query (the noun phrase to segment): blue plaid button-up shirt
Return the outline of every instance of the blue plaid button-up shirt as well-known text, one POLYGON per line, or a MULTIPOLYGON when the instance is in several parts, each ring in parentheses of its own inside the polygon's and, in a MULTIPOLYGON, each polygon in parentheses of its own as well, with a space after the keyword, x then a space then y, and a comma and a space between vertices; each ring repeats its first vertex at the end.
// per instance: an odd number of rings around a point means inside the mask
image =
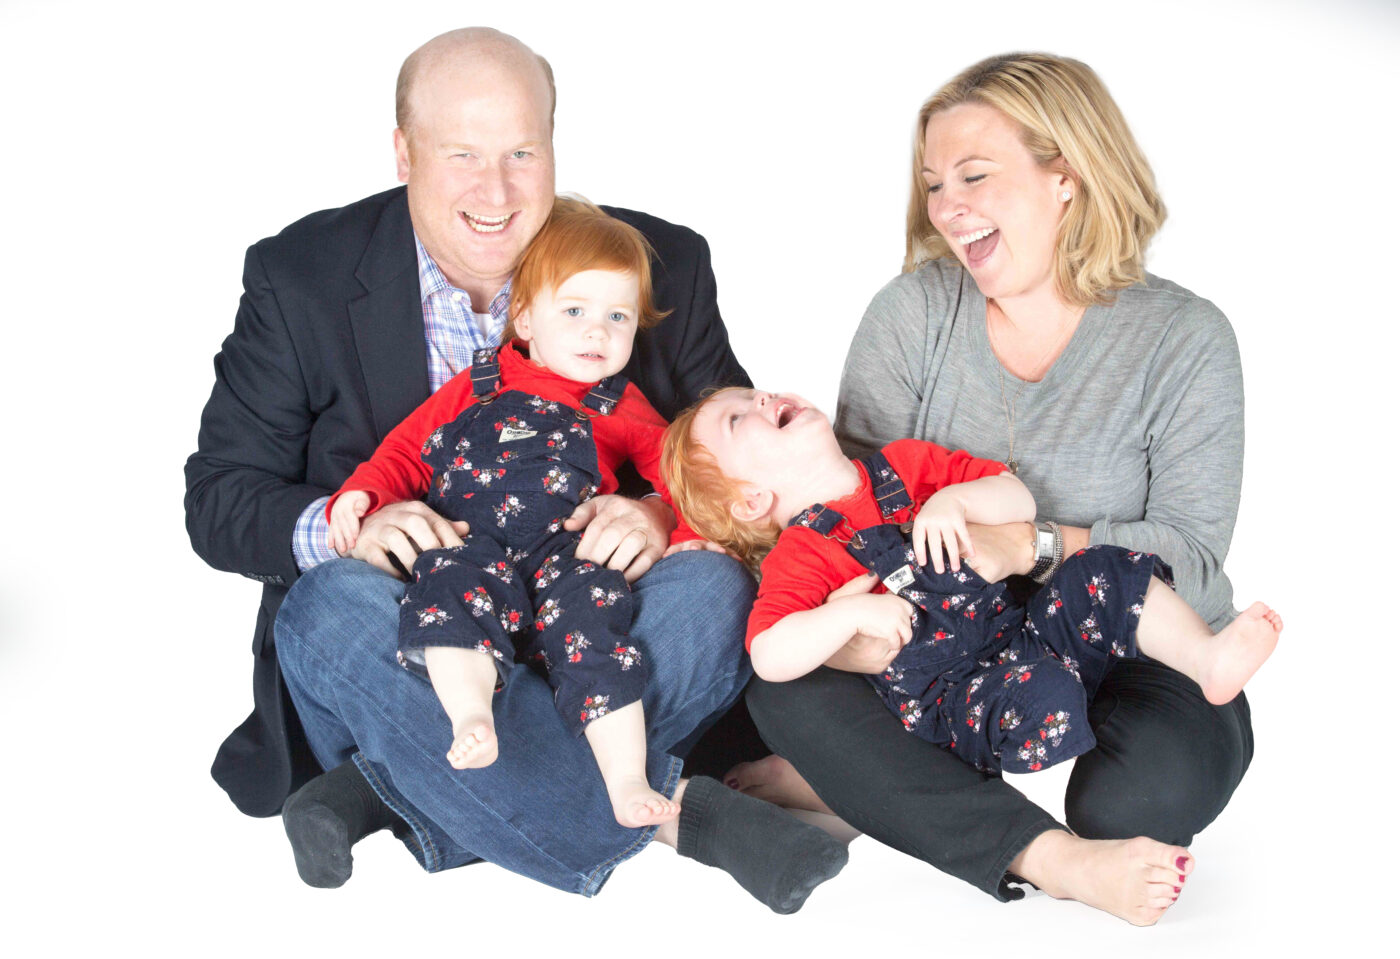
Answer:
MULTIPOLYGON (((511 285, 509 280, 490 302, 488 318, 473 313, 470 295, 450 283, 415 235, 430 390, 434 392, 469 365, 474 351, 499 345, 507 318, 511 285)), ((305 571, 337 556, 328 544, 328 525, 324 511, 330 497, 321 497, 309 504, 299 517, 294 529, 292 552, 299 569, 305 571)))

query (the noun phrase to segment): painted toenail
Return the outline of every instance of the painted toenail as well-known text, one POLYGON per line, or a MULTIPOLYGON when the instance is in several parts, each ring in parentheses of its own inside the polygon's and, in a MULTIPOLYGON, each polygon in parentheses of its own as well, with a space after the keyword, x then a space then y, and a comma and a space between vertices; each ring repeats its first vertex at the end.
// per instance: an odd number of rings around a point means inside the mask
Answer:
POLYGON ((1179 894, 1181 890, 1180 886, 1175 886, 1174 888, 1174 892, 1179 894))
POLYGON ((1179 871, 1185 871, 1186 862, 1187 860, 1185 856, 1179 856, 1176 861, 1176 866, 1179 871))

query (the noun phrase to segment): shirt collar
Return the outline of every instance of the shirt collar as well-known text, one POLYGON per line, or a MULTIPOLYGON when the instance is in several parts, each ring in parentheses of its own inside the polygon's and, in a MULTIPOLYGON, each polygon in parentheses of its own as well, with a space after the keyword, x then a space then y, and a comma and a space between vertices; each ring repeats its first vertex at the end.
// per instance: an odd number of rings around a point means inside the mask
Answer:
MULTIPOLYGON (((438 294, 461 293, 472 311, 476 308, 467 292, 453 286, 423 246, 415 231, 414 235, 420 285, 420 302, 425 303, 438 294)), ((504 313, 508 307, 512 282, 508 279, 489 304, 489 311, 494 317, 504 313)))

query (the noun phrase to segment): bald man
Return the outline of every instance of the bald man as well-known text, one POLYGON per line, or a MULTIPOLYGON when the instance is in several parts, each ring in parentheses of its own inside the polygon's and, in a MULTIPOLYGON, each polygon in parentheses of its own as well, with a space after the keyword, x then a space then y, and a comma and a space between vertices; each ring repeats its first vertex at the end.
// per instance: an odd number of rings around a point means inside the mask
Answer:
MULTIPOLYGON (((582 531, 579 555, 624 572, 634 589, 633 639, 648 659, 648 776, 654 789, 682 801, 681 823, 638 830, 617 825, 591 753, 558 720, 545 679, 518 663, 492 704, 503 735, 499 760, 483 770, 456 771, 445 762, 447 725, 429 684, 398 666, 393 655, 403 574, 422 550, 459 544, 469 531, 415 501, 389 505, 366 521, 350 558, 337 558, 327 545, 325 499, 431 391, 468 366, 473 351, 498 344, 506 316, 512 271, 551 209, 555 188, 552 138, 554 91, 549 65, 516 39, 483 27, 435 37, 407 58, 399 75, 394 149, 400 188, 303 219, 249 249, 236 325, 215 360, 215 385, 202 417, 198 450, 187 463, 186 519, 193 546, 207 562, 265 583, 255 637, 254 712, 220 748, 212 774, 243 812, 266 816, 282 810, 303 879, 318 886, 338 886, 350 876, 351 846, 361 835, 390 824, 430 872, 484 859, 564 890, 592 895, 615 867, 655 837, 728 872, 773 909, 790 912, 845 862, 845 849, 814 829, 704 778, 682 781, 680 757, 701 731, 736 700, 750 674, 741 639, 754 584, 737 562, 699 550, 661 558, 674 520, 659 500, 601 496, 580 507, 567 526, 582 531)), ((711 386, 750 383, 729 346, 717 308, 707 245, 696 233, 644 214, 609 210, 647 235, 658 256, 653 266, 657 304, 673 312, 657 328, 640 332, 626 374, 668 418, 711 386)))

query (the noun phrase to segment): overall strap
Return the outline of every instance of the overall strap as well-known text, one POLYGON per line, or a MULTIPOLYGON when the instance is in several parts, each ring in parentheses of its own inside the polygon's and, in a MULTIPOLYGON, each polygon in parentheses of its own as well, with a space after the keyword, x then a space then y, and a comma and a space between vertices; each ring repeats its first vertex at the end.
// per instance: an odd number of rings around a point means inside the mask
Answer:
POLYGON ((629 382, 627 377, 619 372, 602 380, 593 386, 583 400, 583 405, 590 410, 604 416, 609 415, 620 400, 629 382))
POLYGON ((471 372, 473 392, 478 398, 486 397, 494 394, 499 390, 500 374, 498 351, 495 347, 474 351, 471 372))
MULTIPOLYGON (((787 525, 791 527, 799 526, 809 528, 825 537, 832 538, 835 532, 845 521, 843 514, 833 508, 818 503, 809 507, 791 519, 787 525)), ((836 537, 844 542, 843 537, 836 537)))
POLYGON ((911 509, 913 503, 904 484, 883 453, 877 452, 860 461, 869 475, 874 496, 880 508, 882 517, 886 519, 903 510, 911 509))

